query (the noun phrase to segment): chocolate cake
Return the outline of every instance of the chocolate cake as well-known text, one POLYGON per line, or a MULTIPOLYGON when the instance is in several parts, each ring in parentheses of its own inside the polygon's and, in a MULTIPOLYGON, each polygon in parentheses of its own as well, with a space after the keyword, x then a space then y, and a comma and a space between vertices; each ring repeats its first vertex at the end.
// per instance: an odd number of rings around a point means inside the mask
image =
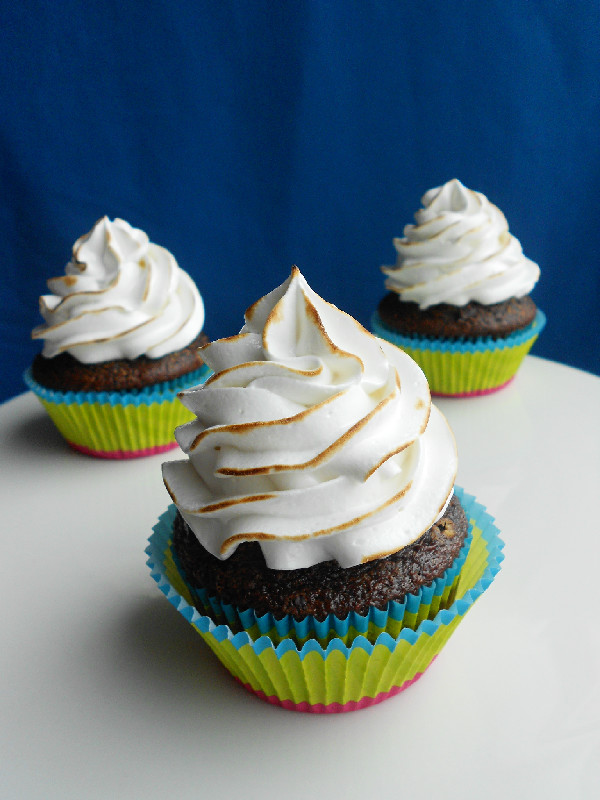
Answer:
MULTIPOLYGON (((221 603, 231 604, 240 609, 252 608, 258 616, 270 612, 279 619, 287 613, 300 620, 310 614, 321 621, 330 613, 344 619, 351 610, 364 615, 372 605, 384 609, 390 600, 402 601, 405 595, 415 592, 443 574, 456 558, 468 533, 467 518, 457 497, 453 496, 443 517, 418 539, 395 554, 344 569, 334 561, 322 562, 306 569, 283 570, 268 569, 258 542, 241 543, 234 554, 225 560, 219 560, 205 550, 178 512, 173 531, 173 548, 187 581, 191 586, 205 588, 210 596, 218 597, 221 603)), ((203 606, 201 613, 208 613, 203 606)))
POLYGON ((143 355, 133 359, 122 359, 97 363, 84 364, 68 353, 64 353, 48 359, 39 353, 35 358, 32 365, 32 377, 44 387, 60 391, 125 392, 140 390, 148 386, 172 380, 201 368, 204 363, 199 348, 209 342, 208 338, 202 331, 193 341, 184 348, 155 359, 143 355))
POLYGON ((396 292, 388 292, 379 304, 378 311, 381 322, 391 330, 404 335, 415 335, 430 338, 459 339, 473 339, 481 337, 503 338, 518 330, 524 329, 534 320, 537 308, 530 296, 509 299, 501 302, 487 305, 474 301, 462 306, 457 306, 444 303, 421 309, 416 302, 401 301, 396 292))

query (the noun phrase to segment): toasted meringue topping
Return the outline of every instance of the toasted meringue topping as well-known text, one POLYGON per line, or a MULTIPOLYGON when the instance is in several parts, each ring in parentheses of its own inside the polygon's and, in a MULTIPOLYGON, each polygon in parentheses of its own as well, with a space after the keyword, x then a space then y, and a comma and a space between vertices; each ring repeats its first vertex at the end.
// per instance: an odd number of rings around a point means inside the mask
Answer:
POLYGON ((540 276, 539 266, 524 256, 520 243, 508 230, 508 225, 503 213, 482 194, 466 188, 456 178, 439 187, 429 190, 422 199, 423 208, 415 213, 416 225, 410 224, 404 228, 404 237, 393 239, 398 254, 396 265, 381 267, 386 276, 386 287, 391 291, 397 292, 401 300, 416 302, 422 308, 442 303, 460 306, 473 301, 488 305, 529 294, 540 276))
POLYGON ((204 308, 202 299, 192 279, 180 268, 169 251, 150 242, 146 234, 120 219, 112 221, 105 217, 98 221, 90 232, 75 242, 71 261, 65 266, 65 275, 48 280, 48 287, 53 294, 40 297, 40 312, 46 324, 33 329, 32 338, 44 340, 43 355, 49 358, 66 351, 83 363, 94 363, 125 358, 134 359, 141 355, 157 358, 185 347, 201 332, 204 321, 204 308))
POLYGON ((287 281, 247 310, 245 324, 238 336, 213 342, 203 348, 203 358, 215 373, 203 386, 184 391, 179 397, 196 418, 176 431, 176 439, 189 458, 163 464, 163 478, 170 495, 203 546, 220 560, 229 557, 242 541, 259 541, 269 568, 298 569, 335 558, 344 568, 397 551, 416 539, 436 521, 452 495, 457 462, 454 438, 442 414, 432 405, 426 378, 413 360, 397 348, 371 335, 349 316, 328 303, 312 291, 296 267, 287 281))

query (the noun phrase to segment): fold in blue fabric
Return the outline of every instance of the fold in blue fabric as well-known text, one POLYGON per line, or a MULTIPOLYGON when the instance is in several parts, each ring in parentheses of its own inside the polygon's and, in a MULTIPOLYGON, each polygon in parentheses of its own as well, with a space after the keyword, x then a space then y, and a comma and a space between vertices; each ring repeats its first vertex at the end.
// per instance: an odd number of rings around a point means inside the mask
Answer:
POLYGON ((468 2, 370 3, 245 0, 114 3, 110 0, 2 3, 3 57, 0 61, 0 170, 6 200, 0 205, 0 339, 0 401, 25 389, 21 376, 40 346, 30 341, 30 331, 41 322, 37 305, 48 278, 61 274, 74 242, 104 214, 122 217, 168 249, 197 283, 206 303, 206 333, 213 339, 238 332, 245 308, 284 280, 296 263, 314 289, 367 326, 384 288, 380 265, 394 263, 393 240, 413 218, 423 192, 453 177, 488 196, 505 214, 526 255, 541 265, 541 278, 532 296, 550 322, 534 353, 600 373, 597 327, 600 316, 599 231, 596 200, 600 194, 600 73, 600 4, 581 0, 564 3, 495 2, 493 8, 468 2))

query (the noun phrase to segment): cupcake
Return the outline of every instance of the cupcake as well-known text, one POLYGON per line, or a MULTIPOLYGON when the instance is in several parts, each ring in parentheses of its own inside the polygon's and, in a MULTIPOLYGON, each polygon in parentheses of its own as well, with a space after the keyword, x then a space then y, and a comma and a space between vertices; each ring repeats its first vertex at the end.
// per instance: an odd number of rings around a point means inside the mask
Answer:
POLYGON ((454 484, 458 460, 454 438, 442 413, 431 403, 427 381, 417 364, 401 350, 371 335, 355 321, 314 293, 296 268, 286 282, 248 309, 241 334, 206 345, 201 352, 214 373, 204 385, 182 392, 181 399, 195 419, 177 429, 176 438, 187 458, 163 464, 163 479, 173 502, 157 523, 147 549, 151 573, 163 591, 241 684, 265 700, 295 710, 325 712, 353 710, 377 703, 411 685, 427 669, 470 606, 491 581, 499 568, 502 546, 492 520, 483 507, 454 484))
POLYGON ((389 292, 381 301, 372 319, 371 328, 376 335, 394 343, 416 360, 427 376, 432 394, 459 396, 484 394, 498 390, 511 381, 545 324, 545 317, 529 295, 540 276, 539 266, 524 256, 519 242, 509 231, 505 216, 483 194, 469 190, 456 179, 429 191, 422 198, 423 207, 415 215, 416 224, 405 226, 404 237, 393 240, 398 254, 396 265, 383 267, 389 292))
POLYGON ((47 281, 51 294, 40 297, 40 311, 45 323, 33 329, 32 338, 43 340, 43 347, 24 376, 27 385, 36 393, 64 438, 75 449, 91 455, 109 458, 126 458, 153 454, 177 447, 173 429, 193 417, 177 398, 178 392, 202 382, 209 372, 199 350, 208 340, 203 332, 204 303, 192 279, 181 269, 169 251, 150 242, 147 235, 119 218, 111 221, 105 216, 74 244, 72 257, 65 267, 65 274, 47 281))

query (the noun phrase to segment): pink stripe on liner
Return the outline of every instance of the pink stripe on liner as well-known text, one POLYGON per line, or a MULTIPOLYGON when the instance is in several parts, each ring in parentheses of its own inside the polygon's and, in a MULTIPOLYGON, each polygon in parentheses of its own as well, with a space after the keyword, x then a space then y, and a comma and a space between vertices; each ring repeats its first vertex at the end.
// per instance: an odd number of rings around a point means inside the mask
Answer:
POLYGON ((515 378, 513 375, 508 381, 495 387, 469 392, 459 393, 445 393, 432 391, 430 395, 434 396, 452 398, 461 398, 481 396, 489 395, 501 390, 509 385, 515 378))
POLYGON ((121 450, 109 451, 94 450, 83 445, 79 445, 72 442, 68 442, 69 446, 74 450, 90 456, 107 459, 124 460, 150 456, 169 451, 177 447, 177 442, 170 443, 132 451, 125 451, 121 450))
MULTIPOLYGON (((389 691, 381 693, 374 698, 364 697, 357 701, 350 701, 346 704, 334 703, 326 705, 320 703, 316 704, 311 704, 305 701, 298 703, 288 700, 281 700, 276 696, 268 696, 263 692, 254 690, 251 686, 236 679, 242 686, 265 702, 282 707, 288 710, 310 713, 320 713, 324 714, 337 713, 343 713, 363 709, 380 703, 398 694, 411 686, 426 672, 416 673, 413 678, 407 681, 400 686, 394 686, 389 691)), ((437 656, 436 655, 428 667, 432 664, 437 656)))

